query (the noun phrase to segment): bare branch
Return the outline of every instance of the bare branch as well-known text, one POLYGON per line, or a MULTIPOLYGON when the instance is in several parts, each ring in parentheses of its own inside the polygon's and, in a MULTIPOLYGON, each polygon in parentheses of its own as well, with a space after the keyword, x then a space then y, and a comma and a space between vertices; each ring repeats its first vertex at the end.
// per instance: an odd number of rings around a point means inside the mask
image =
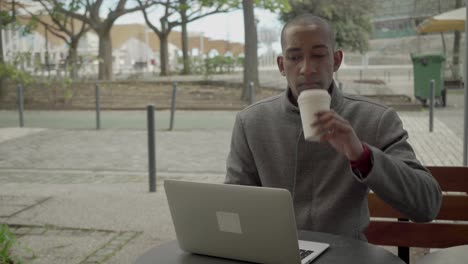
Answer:
MULTIPOLYGON (((73 12, 63 8, 59 1, 55 0, 49 0, 52 2, 59 12, 71 17, 75 18, 93 26, 92 21, 86 16, 73 12)), ((88 8, 87 6, 86 8, 88 8)))
POLYGON ((116 8, 116 11, 120 11, 124 10, 125 4, 126 4, 126 0, 119 0, 119 2, 116 8))
POLYGON ((69 38, 65 37, 64 35, 59 33, 60 32, 64 32, 59 29, 53 26, 42 21, 38 21, 45 26, 45 30, 50 32, 54 35, 60 38, 65 41, 69 46, 71 42, 69 38))
MULTIPOLYGON (((161 36, 161 32, 149 19, 146 10, 146 8, 144 8, 140 11, 142 11, 144 18, 148 26, 159 36, 161 36)), ((140 6, 144 6, 143 5, 141 1, 142 0, 137 0, 140 6)))
MULTIPOLYGON (((44 8, 48 14, 54 24, 58 26, 58 31, 62 31, 71 38, 75 37, 76 36, 80 36, 85 32, 86 32, 91 28, 87 27, 86 28, 86 23, 80 20, 82 22, 82 26, 80 31, 76 34, 75 35, 76 32, 74 28, 74 24, 73 17, 65 16, 65 19, 62 21, 59 20, 56 15, 56 12, 47 7, 47 6, 43 1, 45 0, 39 0, 40 3, 44 8), (68 26, 70 26, 71 30, 67 27, 68 26), (71 18, 71 21, 68 19, 71 18)), ((35 16, 31 12, 27 11, 31 16, 35 16)), ((89 10, 85 10, 85 17, 88 11, 89 10)), ((38 18, 39 22, 45 22, 38 18)), ((48 25, 51 26, 53 25, 48 25)))
MULTIPOLYGON (((1 22, 0 27, 4 27, 2 26, 7 25, 14 22, 16 19, 16 5, 18 4, 14 0, 10 2, 12 7, 11 8, 12 15, 10 16, 5 20, 3 20, 3 17, 0 21, 1 22)), ((7 3, 2 3, 5 5, 9 4, 7 3)), ((0 9, 2 5, 2 4, 0 4, 0 9)))
POLYGON ((210 12, 202 14, 203 15, 196 16, 191 18, 190 15, 191 17, 194 13, 191 14, 186 17, 188 18, 187 20, 188 22, 192 22, 194 21, 210 15, 217 13, 224 13, 229 12, 229 9, 221 9, 221 7, 219 7, 214 10, 210 12))

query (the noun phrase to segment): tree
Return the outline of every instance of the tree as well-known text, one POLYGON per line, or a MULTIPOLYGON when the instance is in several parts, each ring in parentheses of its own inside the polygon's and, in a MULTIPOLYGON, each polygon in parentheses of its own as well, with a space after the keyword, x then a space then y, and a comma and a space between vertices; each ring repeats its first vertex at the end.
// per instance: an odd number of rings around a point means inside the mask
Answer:
MULTIPOLYGON (((173 28, 179 25, 179 21, 169 21, 169 17, 175 13, 176 13, 176 6, 174 3, 170 3, 170 0, 166 0, 165 2, 156 1, 152 1, 150 5, 162 5, 164 8, 164 14, 159 18, 160 24, 160 29, 152 23, 148 17, 148 11, 144 8, 141 9, 147 24, 157 35, 160 41, 160 75, 164 76, 168 75, 169 56, 168 45, 168 37, 173 28)), ((140 6, 144 6, 141 0, 138 0, 140 6)))
POLYGON ((82 0, 78 1, 80 5, 77 10, 86 10, 84 14, 83 14, 69 10, 64 7, 63 1, 55 0, 50 0, 57 9, 57 11, 68 16, 78 19, 87 24, 96 32, 99 38, 99 71, 98 78, 101 80, 111 80, 113 77, 113 72, 112 45, 110 32, 113 25, 116 20, 123 15, 149 7, 146 3, 147 1, 143 4, 132 7, 127 7, 127 0, 120 0, 115 4, 109 4, 110 1, 106 1, 106 6, 115 6, 115 9, 110 8, 106 18, 100 17, 101 13, 101 8, 104 0, 85 0, 87 1, 82 0))
POLYGON ((252 81, 259 92, 258 61, 257 51, 258 47, 256 24, 257 24, 254 13, 254 5, 271 11, 275 11, 279 10, 285 12, 289 10, 289 3, 285 0, 242 0, 242 3, 244 15, 245 52, 243 82, 243 89, 241 97, 242 100, 249 100, 249 83, 252 81))
MULTIPOLYGON (((452 79, 458 80, 461 79, 460 72, 460 61, 459 63, 460 48, 461 32, 459 31, 455 31, 454 34, 453 50, 452 67, 452 79)), ((455 4, 455 8, 459 8, 462 7, 462 0, 456 0, 455 4)))
POLYGON ((215 0, 179 0, 179 5, 178 9, 180 14, 180 23, 182 30, 182 42, 183 64, 183 69, 182 74, 191 74, 190 59, 188 55, 188 43, 187 24, 194 21, 213 14, 217 13, 221 13, 230 11, 239 7, 239 1, 215 0))
POLYGON ((242 100, 249 100, 249 85, 252 81, 255 87, 259 88, 258 63, 257 48, 258 50, 257 39, 256 22, 254 14, 254 6, 252 0, 242 0, 243 8, 244 21, 245 43, 245 54, 243 74, 243 84, 244 88, 242 94, 242 100))
MULTIPOLYGON (((61 8, 54 5, 53 1, 47 0, 38 0, 44 9, 45 15, 42 10, 38 15, 30 13, 31 15, 51 33, 65 41, 69 47, 69 51, 66 60, 66 64, 69 69, 70 76, 73 80, 77 78, 78 66, 78 55, 77 51, 79 42, 82 36, 90 29, 89 25, 81 21, 77 23, 75 18, 68 16, 60 11, 60 9, 66 9, 71 12, 77 12, 80 7, 79 0, 73 0, 66 5, 62 4, 61 8)), ((86 8, 84 16, 88 16, 88 11, 86 8)))
POLYGON ((291 10, 286 12, 281 12, 281 19, 285 22, 297 15, 305 13, 310 13, 324 18, 330 21, 334 27, 336 36, 336 43, 338 47, 345 48, 363 53, 368 50, 369 46, 368 41, 372 28, 370 17, 374 9, 375 0, 354 0, 351 5, 348 0, 312 0, 308 1, 296 0, 290 0, 291 10))
MULTIPOLYGON (((160 75, 164 76, 168 74, 169 59, 168 44, 168 37, 173 28, 178 26, 182 26, 182 45, 184 64, 184 73, 189 73, 190 71, 189 66, 188 47, 187 24, 194 21, 216 13, 227 12, 233 4, 228 4, 228 0, 185 0, 173 1, 168 0, 164 1, 151 1, 151 4, 157 6, 162 6, 164 10, 164 14, 159 18, 160 24, 159 28, 151 22, 148 16, 148 12, 146 9, 142 9, 145 20, 148 26, 158 35, 160 42, 160 54, 161 68, 160 75), (180 17, 172 16, 179 13, 180 17)), ((139 0, 141 6, 142 5, 141 0, 139 0)), ((237 1, 230 1, 235 3, 237 1)))
MULTIPOLYGON (((0 2, 0 70, 6 67, 5 62, 3 55, 4 53, 3 46, 2 31, 10 24, 16 21, 17 4, 14 0, 12 1, 4 1, 0 2)), ((0 98, 3 97, 3 90, 6 85, 6 76, 0 71, 0 98)))

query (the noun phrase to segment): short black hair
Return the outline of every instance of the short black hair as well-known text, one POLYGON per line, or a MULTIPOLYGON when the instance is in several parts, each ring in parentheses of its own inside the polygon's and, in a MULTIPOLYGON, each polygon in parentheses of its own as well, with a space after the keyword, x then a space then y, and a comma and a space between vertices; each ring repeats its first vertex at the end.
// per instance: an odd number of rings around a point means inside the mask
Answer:
POLYGON ((284 33, 287 28, 291 26, 300 25, 319 25, 323 26, 328 30, 332 49, 334 50, 335 48, 335 35, 334 30, 332 26, 329 21, 323 18, 309 13, 305 13, 294 17, 290 20, 286 22, 286 23, 283 27, 281 33, 281 46, 283 50, 283 48, 285 44, 285 40, 284 33))

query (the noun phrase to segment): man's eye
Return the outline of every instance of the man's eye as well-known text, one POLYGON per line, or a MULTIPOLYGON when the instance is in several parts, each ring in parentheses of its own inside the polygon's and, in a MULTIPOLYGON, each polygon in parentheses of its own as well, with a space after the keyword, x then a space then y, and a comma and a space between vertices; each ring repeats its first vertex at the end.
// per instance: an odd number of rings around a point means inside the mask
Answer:
POLYGON ((287 57, 289 58, 288 59, 292 61, 296 61, 300 59, 302 57, 298 55, 291 55, 287 57))

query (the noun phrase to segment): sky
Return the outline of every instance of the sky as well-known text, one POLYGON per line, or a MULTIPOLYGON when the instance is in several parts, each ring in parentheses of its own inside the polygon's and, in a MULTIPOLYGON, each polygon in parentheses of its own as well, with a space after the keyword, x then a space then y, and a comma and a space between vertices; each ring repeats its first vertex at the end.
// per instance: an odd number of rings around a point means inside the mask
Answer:
MULTIPOLYGON (((243 14, 242 10, 237 10, 232 12, 210 15, 192 22, 188 24, 188 31, 195 33, 203 33, 204 36, 214 39, 221 39, 236 42, 244 43, 244 31, 243 14)), ((281 52, 279 36, 282 25, 278 15, 267 10, 255 8, 254 12, 258 21, 257 28, 257 34, 260 35, 263 28, 269 28, 277 31, 277 42, 273 44, 272 48, 278 53, 281 52)), ((146 24, 142 13, 138 11, 119 17, 114 24, 126 24, 137 23, 146 24)), ((159 26, 159 16, 155 11, 148 10, 150 19, 154 24, 159 26)), ((102 16, 107 16, 106 11, 114 7, 109 4, 113 1, 107 1, 103 3, 108 4, 100 9, 103 10, 102 16)), ((259 36, 259 55, 266 51, 266 46, 262 45, 259 36)), ((182 31, 180 27, 177 27, 172 30, 182 31)), ((36 3, 38 9, 43 9, 40 5, 36 3)))
MULTIPOLYGON (((188 24, 188 28, 189 32, 203 33, 207 37, 214 39, 221 39, 228 40, 232 42, 239 42, 244 43, 244 27, 242 10, 237 10, 228 13, 216 14, 208 16, 192 22, 188 24)), ((266 10, 256 8, 254 12, 258 20, 257 31, 258 31, 262 28, 272 28, 280 30, 282 24, 278 17, 278 15, 266 10)), ((116 24, 123 24, 138 23, 145 24, 144 18, 141 12, 137 12, 125 15, 116 20, 116 24)), ((279 44, 279 32, 278 35, 278 42, 273 45, 274 50, 278 50, 279 44)), ((158 15, 154 15, 155 19, 153 20, 156 25, 160 25, 157 19, 158 15)), ((180 26, 173 29, 179 31, 181 31, 180 26)))

